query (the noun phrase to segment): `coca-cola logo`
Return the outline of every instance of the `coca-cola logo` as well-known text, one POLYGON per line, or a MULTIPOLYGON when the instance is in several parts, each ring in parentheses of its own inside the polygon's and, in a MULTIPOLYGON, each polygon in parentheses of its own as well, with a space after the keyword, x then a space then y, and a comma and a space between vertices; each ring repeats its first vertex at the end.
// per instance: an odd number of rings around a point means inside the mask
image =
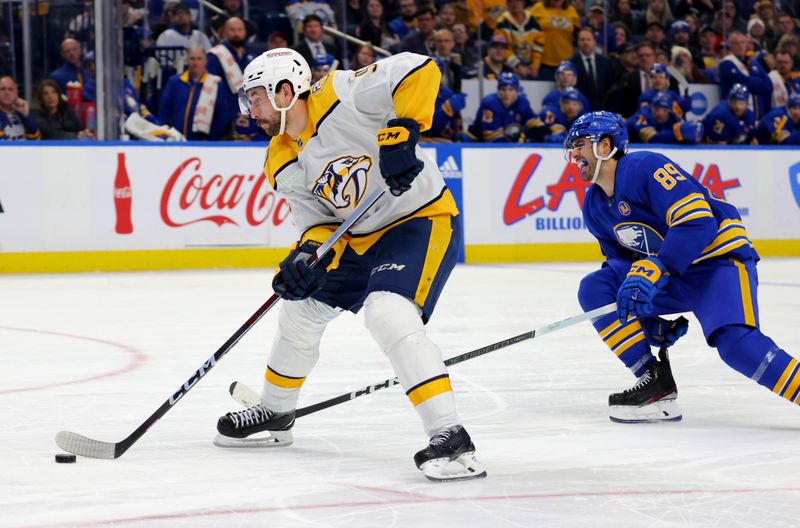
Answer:
POLYGON ((171 227, 179 227, 206 221, 212 222, 220 226, 227 224, 239 226, 241 221, 253 226, 258 226, 269 220, 275 226, 281 225, 288 217, 289 207, 285 199, 279 198, 267 182, 267 178, 263 171, 258 175, 233 174, 226 176, 219 174, 207 176, 201 172, 202 163, 199 157, 192 157, 181 163, 172 174, 166 184, 162 193, 160 205, 160 214, 165 224, 171 227))

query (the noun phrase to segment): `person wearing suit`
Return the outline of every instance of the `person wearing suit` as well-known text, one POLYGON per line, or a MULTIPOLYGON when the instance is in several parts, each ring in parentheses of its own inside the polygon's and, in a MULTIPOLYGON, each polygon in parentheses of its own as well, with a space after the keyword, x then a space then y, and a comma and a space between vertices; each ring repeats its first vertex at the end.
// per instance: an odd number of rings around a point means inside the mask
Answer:
POLYGON ((577 70, 577 89, 587 97, 593 110, 604 109, 604 103, 605 95, 614 83, 614 65, 612 60, 598 52, 594 32, 591 28, 585 27, 578 31, 578 50, 571 59, 577 70))
POLYGON ((337 47, 323 40, 323 27, 321 18, 313 14, 309 14, 303 20, 303 28, 302 32, 303 36, 298 44, 293 47, 294 50, 301 54, 308 64, 312 64, 315 58, 321 56, 323 57, 328 54, 332 55, 337 60, 342 61, 337 47))
MULTIPOLYGON (((607 93, 604 108, 628 118, 638 111, 638 101, 640 97, 647 89, 651 88, 651 80, 648 72, 655 62, 655 52, 653 46, 648 41, 638 42, 635 48, 639 61, 639 65, 637 69, 628 74, 611 86, 607 93)), ((680 94, 679 87, 675 78, 670 76, 669 89, 680 94)))

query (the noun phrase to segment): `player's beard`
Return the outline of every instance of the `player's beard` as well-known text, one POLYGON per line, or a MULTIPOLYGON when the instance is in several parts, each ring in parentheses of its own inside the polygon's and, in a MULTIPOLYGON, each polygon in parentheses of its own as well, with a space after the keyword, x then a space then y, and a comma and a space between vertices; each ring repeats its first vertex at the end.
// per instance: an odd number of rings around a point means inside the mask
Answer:
POLYGON ((586 182, 588 182, 592 180, 594 169, 588 161, 584 159, 577 163, 580 173, 581 179, 586 182))
POLYGON ((273 137, 279 135, 280 129, 280 113, 276 121, 271 121, 262 119, 257 121, 258 126, 264 130, 269 136, 273 137))

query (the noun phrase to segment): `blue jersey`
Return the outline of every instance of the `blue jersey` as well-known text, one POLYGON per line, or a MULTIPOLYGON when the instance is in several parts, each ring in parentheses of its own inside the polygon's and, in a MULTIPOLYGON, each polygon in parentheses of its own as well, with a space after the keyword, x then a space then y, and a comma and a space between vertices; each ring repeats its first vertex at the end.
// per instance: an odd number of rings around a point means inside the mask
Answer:
POLYGON ((27 117, 16 111, 6 112, 0 108, 0 140, 37 140, 41 139, 41 133, 37 124, 29 111, 27 117))
POLYGON ((440 86, 435 103, 435 108, 431 127, 422 134, 424 141, 437 142, 461 141, 469 138, 464 138, 463 129, 463 123, 460 111, 456 111, 448 104, 448 100, 454 95, 454 92, 445 86, 440 86))
POLYGON ((640 95, 638 101, 640 107, 644 107, 649 106, 656 94, 662 92, 669 95, 672 104, 671 111, 677 115, 681 119, 685 119, 685 115, 691 110, 691 97, 680 97, 674 90, 661 90, 648 89, 640 95))
POLYGON ((470 125, 469 134, 475 141, 496 142, 504 142, 515 141, 513 135, 508 135, 508 129, 516 128, 525 133, 537 124, 537 118, 524 94, 520 94, 516 101, 509 108, 505 107, 496 93, 484 97, 477 111, 474 122, 470 125))
POLYGON ((757 136, 759 143, 766 144, 800 145, 800 122, 797 123, 793 122, 786 107, 781 107, 767 114, 759 123, 757 130, 757 136))
POLYGON ((618 161, 614 183, 614 195, 610 198, 597 183, 588 189, 582 209, 586 227, 599 241, 602 252, 607 259, 623 259, 631 262, 655 254, 672 273, 682 274, 693 264, 731 257, 743 260, 758 258, 736 208, 723 200, 714 198, 709 191, 684 170, 664 155, 646 151, 628 153, 618 161))
POLYGON ((748 108, 742 116, 738 118, 733 114, 727 101, 723 101, 711 110, 704 119, 705 132, 708 139, 712 142, 716 143, 739 144, 747 144, 751 143, 755 136, 755 116, 753 111, 748 108))
POLYGON ((536 141, 541 141, 559 143, 563 142, 567 133, 576 119, 587 112, 583 109, 571 119, 561 111, 560 106, 554 107, 544 107, 542 113, 540 114, 538 126, 534 135, 536 141))
MULTIPOLYGON (((560 105, 560 98, 562 94, 561 90, 554 89, 545 96, 542 101, 542 108, 547 107, 553 107, 558 108, 560 105)), ((589 101, 576 87, 575 89, 578 93, 581 102, 583 106, 583 113, 591 111, 591 106, 589 101)))
POLYGON ((743 73, 732 59, 726 57, 718 64, 720 91, 720 100, 726 100, 733 85, 737 83, 745 85, 749 90, 752 96, 755 119, 759 119, 771 110, 771 97, 773 89, 772 82, 767 72, 756 59, 751 59, 747 67, 747 74, 743 73))

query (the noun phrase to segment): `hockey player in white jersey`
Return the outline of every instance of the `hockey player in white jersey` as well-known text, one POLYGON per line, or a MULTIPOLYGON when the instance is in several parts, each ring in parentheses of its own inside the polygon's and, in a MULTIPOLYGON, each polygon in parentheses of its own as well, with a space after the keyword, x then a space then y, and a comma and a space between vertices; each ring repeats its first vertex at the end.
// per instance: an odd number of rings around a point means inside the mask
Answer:
POLYGON ((365 326, 390 361, 430 440, 428 446, 414 455, 415 464, 430 480, 452 480, 482 477, 487 474, 474 457, 475 447, 457 415, 450 380, 439 349, 426 335, 425 327, 455 262, 460 241, 460 221, 456 204, 434 162, 427 159, 417 144, 420 132, 430 127, 440 80, 439 68, 431 58, 404 52, 356 71, 335 71, 311 86, 311 70, 301 55, 290 49, 274 49, 260 55, 246 67, 240 99, 243 114, 248 112, 271 137, 264 170, 272 186, 288 201, 301 237, 275 274, 272 288, 288 302, 281 303, 278 329, 269 358, 259 405, 220 417, 215 442, 219 446, 287 445, 293 440, 291 431, 300 389, 318 359, 320 340, 327 324, 345 310, 356 312, 363 306, 365 326), (311 255, 364 198, 383 185, 390 189, 314 267, 310 267, 311 255))

